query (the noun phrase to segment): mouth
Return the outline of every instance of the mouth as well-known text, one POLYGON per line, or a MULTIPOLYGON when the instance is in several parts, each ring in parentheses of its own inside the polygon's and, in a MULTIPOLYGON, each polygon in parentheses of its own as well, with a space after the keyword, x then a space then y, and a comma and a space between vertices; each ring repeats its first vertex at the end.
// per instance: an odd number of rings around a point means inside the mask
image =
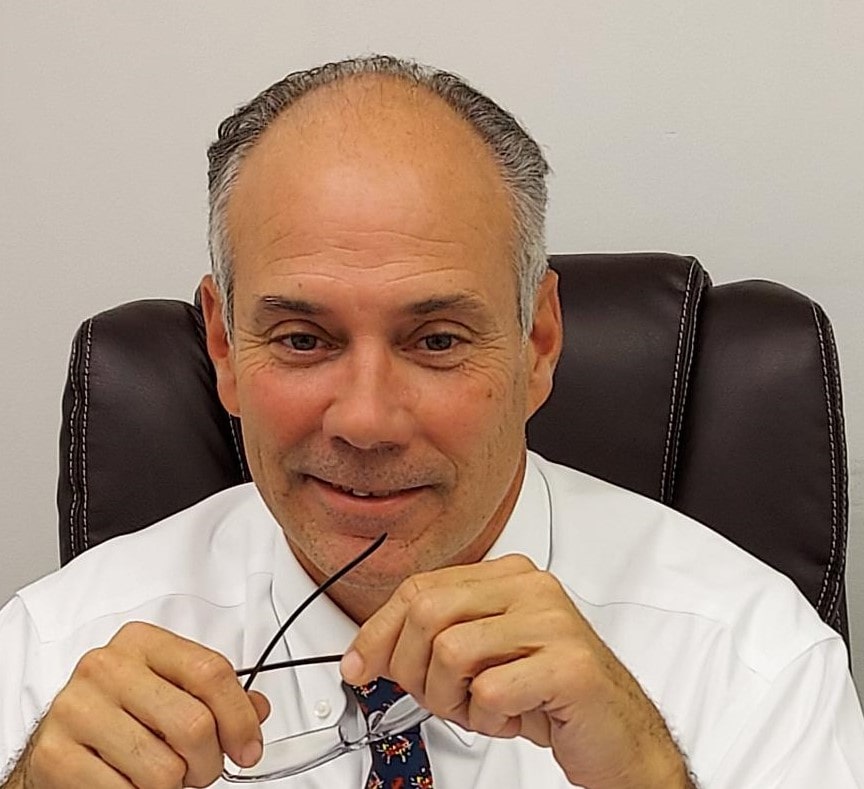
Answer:
POLYGON ((307 480, 323 488, 351 499, 362 500, 381 500, 403 498, 418 492, 428 486, 422 485, 411 485, 403 487, 391 487, 355 486, 333 481, 312 475, 306 475, 307 480))
POLYGON ((434 493, 435 484, 421 484, 420 480, 364 477, 361 473, 351 480, 347 475, 336 478, 328 478, 307 473, 303 475, 305 492, 303 496, 304 506, 308 507, 320 529, 332 534, 365 540, 377 538, 383 530, 389 532, 394 539, 410 538, 428 522, 431 512, 437 511, 438 503, 434 493))
POLYGON ((400 493, 403 491, 399 489, 389 490, 391 489, 381 490, 363 490, 333 483, 322 481, 337 490, 352 496, 360 498, 386 498, 400 493))

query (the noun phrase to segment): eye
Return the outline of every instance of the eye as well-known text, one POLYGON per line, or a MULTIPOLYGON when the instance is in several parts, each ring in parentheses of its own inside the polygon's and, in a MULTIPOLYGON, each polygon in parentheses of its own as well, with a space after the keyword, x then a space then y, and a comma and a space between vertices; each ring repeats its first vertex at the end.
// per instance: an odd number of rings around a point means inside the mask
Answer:
POLYGON ((455 335, 447 333, 435 333, 422 338, 420 344, 424 350, 435 352, 443 352, 451 349, 457 344, 458 339, 455 335))
POLYGON ((292 350, 300 352, 309 352, 315 350, 319 347, 320 342, 319 338, 312 334, 306 333, 292 333, 280 338, 279 342, 292 350))

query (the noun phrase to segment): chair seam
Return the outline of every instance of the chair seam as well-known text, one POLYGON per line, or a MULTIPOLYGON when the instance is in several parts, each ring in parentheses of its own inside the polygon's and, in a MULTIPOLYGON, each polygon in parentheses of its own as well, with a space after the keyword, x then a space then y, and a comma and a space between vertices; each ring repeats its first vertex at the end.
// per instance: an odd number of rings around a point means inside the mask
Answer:
POLYGON ((82 432, 82 477, 83 499, 82 522, 83 551, 89 549, 89 531, 88 514, 89 498, 87 468, 87 438, 89 411, 90 365, 91 356, 93 320, 88 322, 85 350, 84 375, 84 400, 82 432))
POLYGON ((681 316, 679 322, 678 341, 677 345, 670 402, 669 419, 664 454, 663 466, 661 475, 660 502, 667 503, 665 495, 671 444, 674 430, 676 402, 679 381, 681 357, 684 341, 684 334, 691 287, 697 261, 692 260, 688 274, 681 311, 681 316))
POLYGON ((831 548, 827 565, 824 574, 822 586, 816 605, 817 611, 821 611, 822 606, 828 587, 830 577, 836 554, 837 532, 837 487, 833 416, 831 409, 827 364, 823 333, 815 306, 811 301, 811 310, 816 327, 820 353, 825 401, 828 424, 829 450, 831 470, 831 548))
POLYGON ((248 481, 245 464, 240 450, 239 441, 236 432, 233 418, 229 413, 228 419, 234 447, 240 470, 241 480, 248 481))
POLYGON ((75 557, 77 553, 77 542, 75 532, 75 514, 78 504, 78 493, 74 470, 74 458, 77 445, 77 428, 76 421, 80 404, 80 394, 77 382, 76 367, 79 351, 79 339, 73 342, 69 364, 68 373, 73 399, 69 417, 69 432, 70 438, 67 461, 68 465, 69 483, 71 490, 71 499, 68 517, 68 526, 71 557, 75 557))
MULTIPOLYGON (((825 315, 825 327, 826 347, 832 351, 828 355, 831 366, 833 388, 835 400, 840 408, 835 415, 834 428, 831 433, 836 442, 835 455, 840 462, 836 485, 837 489, 837 543, 839 550, 839 566, 837 582, 834 586, 834 593, 829 610, 833 610, 837 605, 844 590, 846 558, 846 538, 847 534, 846 521, 848 515, 849 505, 846 495, 846 474, 844 474, 846 453, 845 434, 843 426, 842 396, 840 390, 840 367, 837 356, 837 351, 831 324, 825 315)), ((839 620, 840 614, 839 608, 836 613, 839 620)))
MULTIPOLYGON (((677 433, 674 444, 668 495, 670 503, 673 499, 677 477, 678 460, 683 430, 681 424, 683 422, 687 399, 692 368, 695 355, 695 351, 691 350, 686 362, 686 368, 684 373, 679 412, 680 416, 677 433)), ((694 298, 692 317, 693 332, 695 333, 699 309, 705 288, 699 287, 694 298)))

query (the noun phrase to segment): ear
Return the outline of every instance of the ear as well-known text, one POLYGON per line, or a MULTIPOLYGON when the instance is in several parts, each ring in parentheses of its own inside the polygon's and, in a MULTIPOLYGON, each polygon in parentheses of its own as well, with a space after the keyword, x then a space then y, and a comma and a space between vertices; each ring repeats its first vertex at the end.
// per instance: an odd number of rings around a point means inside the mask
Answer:
POLYGON ((563 339, 563 329, 560 304, 558 293, 558 274, 550 269, 540 284, 536 300, 533 326, 528 341, 526 351, 528 355, 528 390, 526 422, 547 399, 552 389, 553 376, 561 351, 563 339))
POLYGON ((222 298, 211 275, 206 275, 201 281, 199 290, 206 335, 206 348, 215 368, 219 398, 226 410, 234 416, 240 415, 237 393, 233 348, 224 322, 222 308, 222 298))

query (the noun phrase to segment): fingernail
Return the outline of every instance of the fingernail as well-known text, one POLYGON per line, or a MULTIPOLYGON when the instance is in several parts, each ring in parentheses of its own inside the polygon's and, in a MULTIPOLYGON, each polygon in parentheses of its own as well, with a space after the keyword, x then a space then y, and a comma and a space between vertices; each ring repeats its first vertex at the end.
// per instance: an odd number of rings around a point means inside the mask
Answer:
POLYGON ((251 767, 259 761, 263 752, 262 744, 258 740, 247 743, 243 748, 241 754, 241 766, 246 767, 251 767))
POLYGON ((364 669, 364 662, 361 655, 355 649, 350 649, 342 658, 340 665, 340 670, 344 679, 350 683, 356 684, 362 677, 364 669))

